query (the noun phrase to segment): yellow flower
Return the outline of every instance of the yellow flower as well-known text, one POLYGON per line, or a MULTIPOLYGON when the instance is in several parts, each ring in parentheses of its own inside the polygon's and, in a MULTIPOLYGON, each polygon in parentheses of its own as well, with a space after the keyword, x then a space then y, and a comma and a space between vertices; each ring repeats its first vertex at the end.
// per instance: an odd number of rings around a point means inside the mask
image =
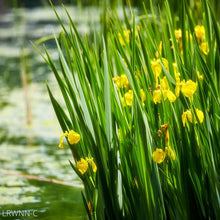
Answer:
POLYGON ((174 102, 176 99, 176 97, 172 91, 170 90, 168 82, 166 76, 164 76, 163 79, 160 80, 161 88, 165 101, 168 97, 168 99, 170 102, 174 102))
POLYGON ((174 31, 176 39, 179 40, 182 38, 182 31, 183 30, 179 29, 174 31))
POLYGON ((191 80, 186 81, 188 82, 183 81, 182 84, 181 90, 184 95, 189 98, 193 98, 192 97, 196 90, 197 86, 197 84, 191 80))
POLYGON ((166 76, 164 76, 163 79, 160 79, 160 83, 162 91, 163 90, 169 90, 170 89, 169 86, 166 76))
POLYGON ((191 112, 192 111, 188 110, 184 112, 183 111, 182 118, 183 127, 185 127, 185 126, 187 119, 192 118, 191 112))
POLYGON ((123 31, 124 39, 121 34, 122 33, 118 33, 119 41, 122 46, 125 46, 124 38, 125 40, 129 45, 130 40, 129 39, 130 30, 125 30, 123 31))
POLYGON ((129 82, 126 75, 124 74, 122 74, 120 78, 121 78, 121 82, 122 88, 127 88, 128 90, 129 86, 129 82))
POLYGON ((177 83, 180 83, 180 73, 178 72, 179 73, 175 72, 175 78, 177 83))
POLYGON ((121 83, 120 78, 118 75, 117 77, 113 77, 113 80, 116 85, 117 88, 120 88, 121 87, 121 83))
POLYGON ((125 74, 122 74, 119 78, 119 76, 113 78, 113 80, 115 83, 117 88, 127 88, 128 90, 129 86, 129 82, 125 74))
POLYGON ((166 157, 167 153, 166 155, 166 152, 161 149, 156 148, 156 149, 153 153, 153 160, 157 163, 159 164, 163 162, 166 157))
POLYGON ((59 147, 62 148, 63 148, 63 137, 67 137, 68 141, 71 145, 74 144, 78 143, 80 140, 80 135, 76 132, 72 130, 70 130, 69 134, 66 130, 65 133, 61 134, 60 139, 59 147))
POLYGON ((171 103, 175 101, 176 100, 176 96, 175 95, 169 88, 169 86, 165 77, 161 80, 161 89, 154 90, 153 93, 153 100, 155 104, 160 103, 162 98, 162 94, 165 101, 167 98, 171 103), (163 89, 164 88, 166 89, 163 89))
POLYGON ((176 85, 175 89, 175 93, 176 97, 179 97, 180 90, 181 86, 180 77, 180 73, 175 73, 176 85))
POLYGON ((171 103, 175 101, 176 100, 176 96, 174 94, 171 90, 167 90, 167 91, 166 95, 168 99, 171 103))
POLYGON ((197 25, 194 29, 197 40, 199 40, 203 38, 205 38, 205 30, 204 26, 197 25))
POLYGON ((151 67, 156 79, 157 79, 162 71, 162 67, 160 63, 160 61, 161 60, 157 59, 158 60, 155 59, 151 60, 151 67))
POLYGON ((175 89, 175 93, 176 97, 179 97, 180 91, 180 87, 181 87, 179 83, 177 83, 175 89))
POLYGON ((134 91, 130 90, 129 91, 125 93, 124 98, 123 102, 124 100, 124 106, 128 105, 126 106, 132 106, 133 100, 133 92, 134 91))
MULTIPOLYGON (((193 123, 193 118, 191 110, 186 110, 188 111, 183 112, 182 117, 182 121, 184 128, 185 126, 185 124, 187 120, 192 123, 193 123)), ((202 123, 204 119, 204 115, 202 111, 198 109, 195 110, 197 111, 195 111, 200 123, 202 123)), ((197 116, 194 116, 194 120, 195 124, 198 123, 196 117, 197 116)))
MULTIPOLYGON (((196 114, 198 118, 200 123, 202 123, 204 119, 204 115, 202 111, 198 109, 196 109, 196 114)), ((195 120, 196 120, 196 119, 195 118, 195 120)))
POLYGON ((162 98, 161 91, 162 90, 154 90, 153 93, 153 100, 155 104, 162 102, 161 101, 161 96, 162 98))
POLYGON ((68 142, 72 145, 78 143, 80 140, 80 135, 76 132, 72 130, 71 130, 68 135, 68 142))
POLYGON ((146 99, 146 96, 144 90, 142 88, 140 91, 141 95, 141 99, 143 103, 146 99))
POLYGON ((206 56, 209 52, 209 49, 208 42, 202 42, 200 45, 200 49, 206 56))
POLYGON ((96 172, 97 171, 97 167, 93 159, 94 158, 90 158, 86 157, 86 161, 89 163, 91 163, 93 172, 96 172))
POLYGON ((81 157, 80 161, 77 162, 77 168, 81 174, 83 174, 87 171, 88 167, 88 163, 87 160, 86 160, 82 158, 81 157))
POLYGON ((171 147, 169 146, 165 148, 167 150, 165 151, 169 153, 168 154, 173 158, 171 159, 175 160, 175 154, 171 147))

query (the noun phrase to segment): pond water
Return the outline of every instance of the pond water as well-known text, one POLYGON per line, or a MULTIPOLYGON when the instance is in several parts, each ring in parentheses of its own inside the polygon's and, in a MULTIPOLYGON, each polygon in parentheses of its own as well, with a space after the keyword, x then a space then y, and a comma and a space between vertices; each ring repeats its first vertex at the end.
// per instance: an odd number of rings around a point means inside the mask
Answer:
MULTIPOLYGON (((10 9, 5 13, 0 15, 0 219, 86 219, 86 215, 81 196, 82 187, 81 183, 69 165, 69 160, 72 160, 72 156, 67 146, 63 149, 58 149, 59 136, 61 132, 58 122, 52 108, 46 88, 45 80, 47 80, 56 97, 61 100, 60 94, 57 87, 55 80, 49 69, 35 50, 28 40, 34 41, 40 37, 58 33, 61 29, 51 8, 36 8, 34 9, 25 9, 14 10, 10 9), (58 183, 51 182, 51 179, 62 181, 58 183), (71 185, 65 185, 61 183, 64 182, 71 185)), ((87 8, 81 11, 74 7, 68 8, 71 14, 78 27, 80 33, 88 33, 90 24, 96 25, 99 19, 99 15, 96 8, 87 8)), ((53 41, 47 41, 46 44, 55 60, 57 56, 53 41)), ((63 21, 67 21, 62 8, 57 8, 58 12, 61 16, 63 21)))

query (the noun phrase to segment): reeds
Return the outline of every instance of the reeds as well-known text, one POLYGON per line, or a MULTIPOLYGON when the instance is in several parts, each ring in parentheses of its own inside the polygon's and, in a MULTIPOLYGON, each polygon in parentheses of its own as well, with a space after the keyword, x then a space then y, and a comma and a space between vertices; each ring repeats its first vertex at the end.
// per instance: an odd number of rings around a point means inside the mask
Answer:
POLYGON ((66 137, 74 159, 70 164, 84 184, 83 198, 89 219, 220 219, 219 176, 220 161, 219 128, 219 94, 220 88, 219 79, 220 61, 219 63, 220 43, 219 26, 207 0, 201 0, 203 17, 202 21, 194 20, 192 12, 184 1, 180 1, 181 11, 179 18, 178 26, 175 26, 168 1, 165 1, 164 10, 160 12, 152 6, 150 11, 145 10, 145 14, 136 18, 134 12, 125 15, 124 22, 120 21, 114 12, 110 17, 107 32, 104 39, 102 35, 95 33, 94 41, 90 41, 87 37, 81 37, 64 6, 70 22, 68 31, 57 14, 58 19, 63 28, 58 39, 55 39, 59 56, 59 71, 46 48, 44 58, 53 71, 64 99, 66 106, 65 110, 59 105, 48 86, 49 95, 58 119, 64 133, 60 138, 66 137))

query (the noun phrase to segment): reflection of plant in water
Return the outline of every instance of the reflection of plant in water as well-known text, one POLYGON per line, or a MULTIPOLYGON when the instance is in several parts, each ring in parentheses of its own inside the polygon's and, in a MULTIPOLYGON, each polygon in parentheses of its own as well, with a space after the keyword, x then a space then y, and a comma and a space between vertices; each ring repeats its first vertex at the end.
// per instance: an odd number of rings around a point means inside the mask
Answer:
POLYGON ((200 26, 202 34, 198 35, 198 30, 194 28, 190 8, 182 0, 182 6, 179 18, 179 27, 174 26, 170 8, 167 0, 159 21, 152 7, 149 15, 146 10, 144 16, 140 16, 138 26, 134 14, 129 16, 125 14, 125 26, 116 16, 108 17, 110 23, 107 28, 103 28, 104 39, 95 33, 94 43, 80 36, 67 11, 70 23, 70 30, 66 29, 55 10, 58 19, 63 29, 56 41, 61 71, 58 71, 46 47, 44 59, 53 71, 66 105, 66 111, 59 105, 48 85, 49 95, 63 132, 60 141, 60 147, 63 147, 63 137, 66 137, 74 159, 70 164, 84 185, 83 199, 89 219, 192 219, 219 218, 219 175, 217 170, 219 166, 219 146, 217 138, 219 131, 219 101, 218 64, 218 59, 220 38, 218 24, 208 4, 205 0, 202 3, 204 18, 204 26, 200 26), (205 54, 200 44, 201 39, 208 43, 209 51, 205 54))

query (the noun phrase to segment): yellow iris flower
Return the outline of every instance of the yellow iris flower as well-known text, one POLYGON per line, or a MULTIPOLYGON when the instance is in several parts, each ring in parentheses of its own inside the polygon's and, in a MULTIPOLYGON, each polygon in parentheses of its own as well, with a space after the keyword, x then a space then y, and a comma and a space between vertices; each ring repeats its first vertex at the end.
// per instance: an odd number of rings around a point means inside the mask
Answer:
POLYGON ((200 39, 205 38, 205 30, 204 26, 197 25, 194 29, 197 40, 202 40, 200 39))
POLYGON ((209 52, 209 49, 208 42, 202 42, 200 45, 200 49, 206 56, 209 52))
MULTIPOLYGON (((188 121, 192 123, 193 123, 193 116, 191 110, 186 110, 188 111, 183 112, 182 117, 182 121, 184 128, 187 121, 188 121)), ((202 111, 198 109, 195 110, 195 111, 200 123, 202 123, 204 119, 204 115, 202 111)), ((195 115, 194 117, 194 122, 197 123, 198 123, 195 115)))
POLYGON ((163 151, 163 149, 156 148, 156 149, 153 153, 153 159, 156 163, 160 164, 161 163, 165 160, 166 156, 167 155, 165 151, 163 151))
POLYGON ((127 105, 128 106, 132 106, 133 100, 133 92, 134 91, 130 90, 129 91, 125 93, 123 101, 123 105, 126 106, 127 105))
POLYGON ((88 163, 87 160, 86 160, 82 158, 81 157, 80 161, 77 162, 77 168, 81 174, 83 174, 87 171, 88 167, 88 163))
POLYGON ((197 83, 193 82, 192 80, 188 80, 187 82, 184 81, 186 80, 182 81, 181 86, 182 84, 181 91, 186 97, 191 98, 193 97, 193 95, 195 92, 197 88, 197 83))
POLYGON ((68 141, 71 145, 78 143, 80 140, 80 135, 76 132, 72 130, 70 130, 69 134, 66 130, 65 133, 61 134, 60 139, 59 147, 62 148, 63 148, 63 137, 67 137, 68 141))
POLYGON ((88 169, 88 164, 91 163, 92 168, 93 172, 97 172, 97 167, 93 159, 94 158, 90 158, 86 157, 86 159, 81 158, 80 161, 77 162, 77 168, 81 174, 84 174, 88 169))

